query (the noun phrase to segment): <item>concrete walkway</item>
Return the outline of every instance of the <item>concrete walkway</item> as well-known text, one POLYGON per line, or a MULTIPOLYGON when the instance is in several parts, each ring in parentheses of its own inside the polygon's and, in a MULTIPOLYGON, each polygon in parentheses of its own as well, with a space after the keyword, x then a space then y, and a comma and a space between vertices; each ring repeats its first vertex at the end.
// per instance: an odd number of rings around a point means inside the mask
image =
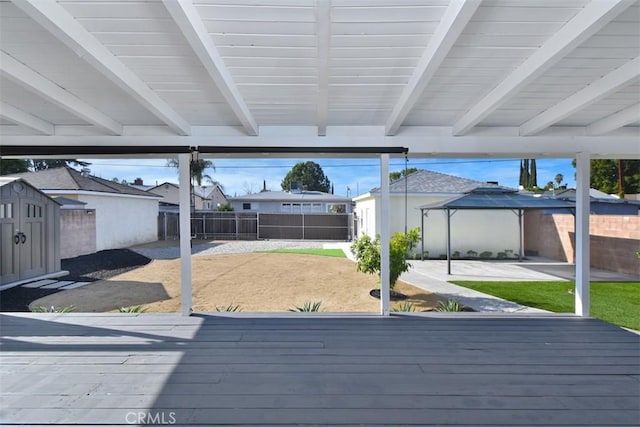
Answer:
MULTIPOLYGON (((412 268, 401 276, 400 280, 449 299, 454 299, 479 312, 536 313, 546 313, 547 311, 522 305, 450 283, 457 280, 480 281, 542 281, 575 280, 575 266, 571 264, 537 257, 531 257, 523 262, 516 261, 478 261, 460 260, 452 261, 451 275, 447 275, 447 260, 410 261, 412 268)), ((591 279, 595 281, 639 281, 640 277, 601 270, 591 269, 591 279)), ((350 251, 350 243, 346 242, 324 244, 328 248, 341 248, 350 259, 356 261, 350 251)))

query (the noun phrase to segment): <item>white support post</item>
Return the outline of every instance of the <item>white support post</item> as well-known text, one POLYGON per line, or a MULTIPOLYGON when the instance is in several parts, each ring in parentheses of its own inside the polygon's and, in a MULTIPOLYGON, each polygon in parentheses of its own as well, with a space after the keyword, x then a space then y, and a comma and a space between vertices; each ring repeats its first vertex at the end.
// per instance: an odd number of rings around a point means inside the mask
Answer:
POLYGON ((578 153, 576 157, 576 182, 577 186, 576 190, 575 243, 575 267, 576 271, 575 290, 575 314, 581 316, 588 317, 590 314, 590 247, 589 228, 590 198, 589 194, 590 182, 590 157, 588 153, 578 153))
POLYGON ((389 185, 389 153, 380 154, 380 173, 381 187, 380 220, 381 259, 380 291, 381 315, 388 316, 390 312, 390 208, 389 185))
POLYGON ((179 196, 180 240, 181 274, 181 307, 183 316, 189 316, 192 310, 192 290, 191 286, 192 278, 191 251, 191 223, 190 218, 191 214, 190 185, 190 166, 191 154, 180 154, 178 159, 179 163, 179 196))

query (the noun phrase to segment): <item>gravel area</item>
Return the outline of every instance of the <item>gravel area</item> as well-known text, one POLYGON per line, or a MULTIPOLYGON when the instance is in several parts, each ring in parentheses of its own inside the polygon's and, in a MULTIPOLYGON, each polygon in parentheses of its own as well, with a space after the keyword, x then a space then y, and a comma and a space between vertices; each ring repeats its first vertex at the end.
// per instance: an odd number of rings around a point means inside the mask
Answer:
MULTIPOLYGON (((210 242, 193 244, 191 253, 195 256, 248 253, 273 250, 278 249, 303 248, 323 248, 328 243, 323 241, 297 241, 275 240, 261 240, 257 241, 232 241, 210 242)), ((175 245, 165 245, 161 246, 155 245, 144 245, 131 248, 134 251, 150 259, 175 259, 180 257, 179 243, 176 240, 175 245)))

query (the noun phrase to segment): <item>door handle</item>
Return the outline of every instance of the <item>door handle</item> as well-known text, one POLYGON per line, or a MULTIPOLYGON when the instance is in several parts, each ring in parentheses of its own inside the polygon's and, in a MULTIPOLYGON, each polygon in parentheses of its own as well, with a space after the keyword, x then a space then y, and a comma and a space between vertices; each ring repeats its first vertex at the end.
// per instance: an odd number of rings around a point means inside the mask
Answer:
POLYGON ((21 242, 23 245, 26 241, 26 235, 24 233, 20 233, 21 235, 21 242))
POLYGON ((20 233, 18 233, 14 235, 14 242, 17 246, 20 242, 20 233))

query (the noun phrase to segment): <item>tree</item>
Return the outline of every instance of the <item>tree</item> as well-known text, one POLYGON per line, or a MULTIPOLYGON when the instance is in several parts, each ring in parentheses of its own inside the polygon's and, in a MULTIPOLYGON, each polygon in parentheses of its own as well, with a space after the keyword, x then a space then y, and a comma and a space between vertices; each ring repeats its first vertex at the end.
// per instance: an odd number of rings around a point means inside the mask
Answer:
MULTIPOLYGON (((608 194, 618 194, 623 197, 626 194, 635 194, 640 193, 640 160, 626 160, 620 161, 616 159, 592 159, 590 163, 591 171, 590 186, 608 194), (620 188, 620 182, 622 182, 622 188, 620 188)), ((574 159, 572 165, 576 168, 576 163, 574 159)))
POLYGON ((403 170, 389 173, 389 177, 391 182, 395 181, 401 178, 409 175, 413 173, 418 171, 418 169, 414 167, 410 168, 404 169, 403 170))
POLYGON ((297 181, 302 182, 304 190, 313 191, 319 191, 329 193, 331 188, 331 183, 324 173, 320 165, 312 161, 308 161, 306 162, 299 162, 288 172, 281 183, 282 190, 287 191, 291 189, 291 184, 297 181))
POLYGON ((38 171, 42 170, 58 168, 68 166, 74 166, 87 167, 91 163, 75 159, 31 159, 31 167, 33 171, 38 171))
POLYGON ((564 179, 564 178, 563 174, 559 173, 555 176, 554 180, 556 184, 556 188, 559 188, 564 179))
POLYGON ((0 159, 0 175, 5 175, 19 173, 28 172, 29 168, 29 163, 27 160, 17 159, 0 159))
POLYGON ((526 189, 532 189, 537 187, 537 168, 535 159, 522 159, 520 163, 520 170, 519 185, 526 189))

